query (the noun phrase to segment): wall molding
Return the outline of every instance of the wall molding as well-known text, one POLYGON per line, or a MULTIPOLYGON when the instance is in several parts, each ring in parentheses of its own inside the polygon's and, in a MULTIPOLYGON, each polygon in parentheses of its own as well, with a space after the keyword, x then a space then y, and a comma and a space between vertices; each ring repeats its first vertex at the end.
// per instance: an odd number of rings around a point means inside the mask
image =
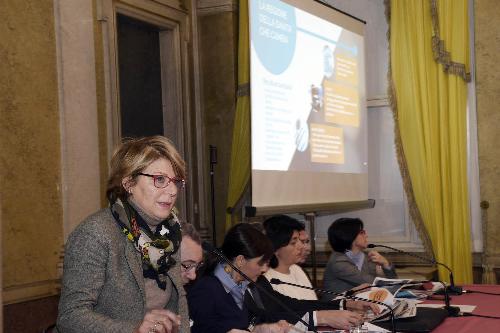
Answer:
MULTIPOLYGON (((483 255, 482 259, 481 257, 479 263, 482 265, 489 265, 495 268, 500 268, 500 254, 483 254, 483 255)), ((473 263, 476 264, 476 262, 473 263)))
POLYGON ((225 12, 238 12, 238 2, 234 0, 199 0, 197 6, 197 12, 199 16, 210 15, 217 14, 225 12))
MULTIPOLYGON (((0 234, 0 290, 4 291, 3 290, 3 252, 2 250, 3 246, 2 241, 2 237, 0 234)), ((3 212, 1 202, 2 204, 1 196, 1 192, 0 194, 0 230, 4 230, 2 228, 2 218, 3 212)), ((4 323, 3 316, 3 311, 0 311, 0 333, 4 332, 3 331, 3 321, 4 323)), ((4 292, 0 293, 0 304, 4 304, 4 300, 3 293, 4 292)))
POLYGON ((100 175, 99 152, 95 64, 94 35, 92 4, 88 2, 75 0, 55 0, 54 5, 55 33, 56 41, 58 84, 59 107, 61 142, 61 169, 63 221, 63 234, 65 241, 69 234, 86 216, 100 208, 100 175))
POLYGON ((61 279, 52 279, 48 280, 40 281, 18 285, 9 287, 5 287, 2 292, 3 305, 5 305, 23 302, 42 298, 61 294, 60 293, 61 279))
POLYGON ((367 100, 367 108, 383 107, 387 107, 390 106, 389 99, 387 95, 378 95, 376 96, 368 97, 367 100))
POLYGON ((201 233, 202 237, 208 234, 209 201, 208 191, 209 187, 206 175, 206 170, 208 170, 206 149, 198 147, 205 147, 206 139, 206 129, 203 119, 203 111, 205 108, 203 99, 202 88, 201 47, 198 30, 198 11, 197 6, 198 0, 191 0, 190 7, 191 32, 192 72, 192 105, 193 119, 191 124, 197 128, 194 135, 187 142, 191 147, 196 145, 195 154, 191 154, 191 164, 197 163, 196 174, 192 173, 198 182, 197 191, 200 196, 192 198, 193 208, 193 214, 189 217, 201 233))

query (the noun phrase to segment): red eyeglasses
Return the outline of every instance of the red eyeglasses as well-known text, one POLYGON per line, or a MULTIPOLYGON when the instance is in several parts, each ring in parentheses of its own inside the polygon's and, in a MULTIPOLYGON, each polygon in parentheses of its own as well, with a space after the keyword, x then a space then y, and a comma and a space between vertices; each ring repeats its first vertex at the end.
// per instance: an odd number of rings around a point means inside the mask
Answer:
POLYGON ((184 188, 185 186, 185 180, 183 179, 174 177, 172 178, 166 175, 154 175, 143 173, 138 173, 138 175, 140 175, 148 177, 153 178, 154 186, 158 188, 163 188, 167 187, 170 183, 174 183, 175 186, 180 190, 184 188))

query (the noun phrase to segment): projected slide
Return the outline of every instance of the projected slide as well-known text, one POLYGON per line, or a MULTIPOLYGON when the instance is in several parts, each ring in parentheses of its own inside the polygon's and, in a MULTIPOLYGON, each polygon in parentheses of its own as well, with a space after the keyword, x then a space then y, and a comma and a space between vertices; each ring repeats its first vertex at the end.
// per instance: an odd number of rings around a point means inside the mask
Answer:
POLYGON ((251 0, 250 6, 251 74, 252 144, 252 170, 323 172, 358 174, 367 172, 366 157, 366 122, 364 46, 363 37, 336 24, 277 0, 251 0))

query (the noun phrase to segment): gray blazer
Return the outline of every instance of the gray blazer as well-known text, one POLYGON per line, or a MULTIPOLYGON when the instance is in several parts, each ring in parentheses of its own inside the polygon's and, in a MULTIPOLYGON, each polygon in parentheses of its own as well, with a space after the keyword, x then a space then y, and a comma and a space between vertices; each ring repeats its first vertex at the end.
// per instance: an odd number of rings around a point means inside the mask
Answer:
MULTIPOLYGON (((333 252, 326 266, 324 274, 323 285, 324 289, 330 290, 336 292, 343 292, 364 283, 372 284, 373 280, 377 275, 376 264, 368 260, 368 256, 365 255, 364 262, 360 272, 356 266, 344 253, 333 251, 333 252)), ((392 266, 390 270, 383 269, 384 275, 381 277, 391 278, 395 278, 398 276, 392 266)), ((324 294, 323 299, 332 298, 331 295, 324 294)))
MULTIPOLYGON (((108 207, 86 218, 71 234, 66 244, 65 253, 61 295, 57 323, 57 331, 63 333, 111 333, 134 332, 142 321, 145 314, 145 285, 140 254, 121 231, 110 212, 108 207)), ((169 271, 173 284, 171 299, 165 308, 181 315, 182 321, 181 332, 190 332, 188 320, 187 304, 180 277, 180 255, 179 250, 174 257, 178 264, 169 271)))

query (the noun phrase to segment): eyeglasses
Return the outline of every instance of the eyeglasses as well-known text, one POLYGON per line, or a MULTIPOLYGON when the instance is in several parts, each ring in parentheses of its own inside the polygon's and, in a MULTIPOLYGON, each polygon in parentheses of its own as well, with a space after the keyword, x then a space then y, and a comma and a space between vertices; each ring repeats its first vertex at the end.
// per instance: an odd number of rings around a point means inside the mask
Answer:
POLYGON ((187 261, 185 262, 181 262, 181 267, 187 272, 193 269, 193 268, 196 270, 200 269, 204 264, 205 263, 201 262, 197 263, 192 261, 187 261))
POLYGON ((182 190, 185 186, 185 180, 183 179, 174 177, 172 178, 166 175, 154 175, 143 173, 138 173, 138 175, 140 175, 153 178, 154 186, 157 188, 163 188, 167 187, 170 183, 174 183, 175 186, 180 190, 182 190))

